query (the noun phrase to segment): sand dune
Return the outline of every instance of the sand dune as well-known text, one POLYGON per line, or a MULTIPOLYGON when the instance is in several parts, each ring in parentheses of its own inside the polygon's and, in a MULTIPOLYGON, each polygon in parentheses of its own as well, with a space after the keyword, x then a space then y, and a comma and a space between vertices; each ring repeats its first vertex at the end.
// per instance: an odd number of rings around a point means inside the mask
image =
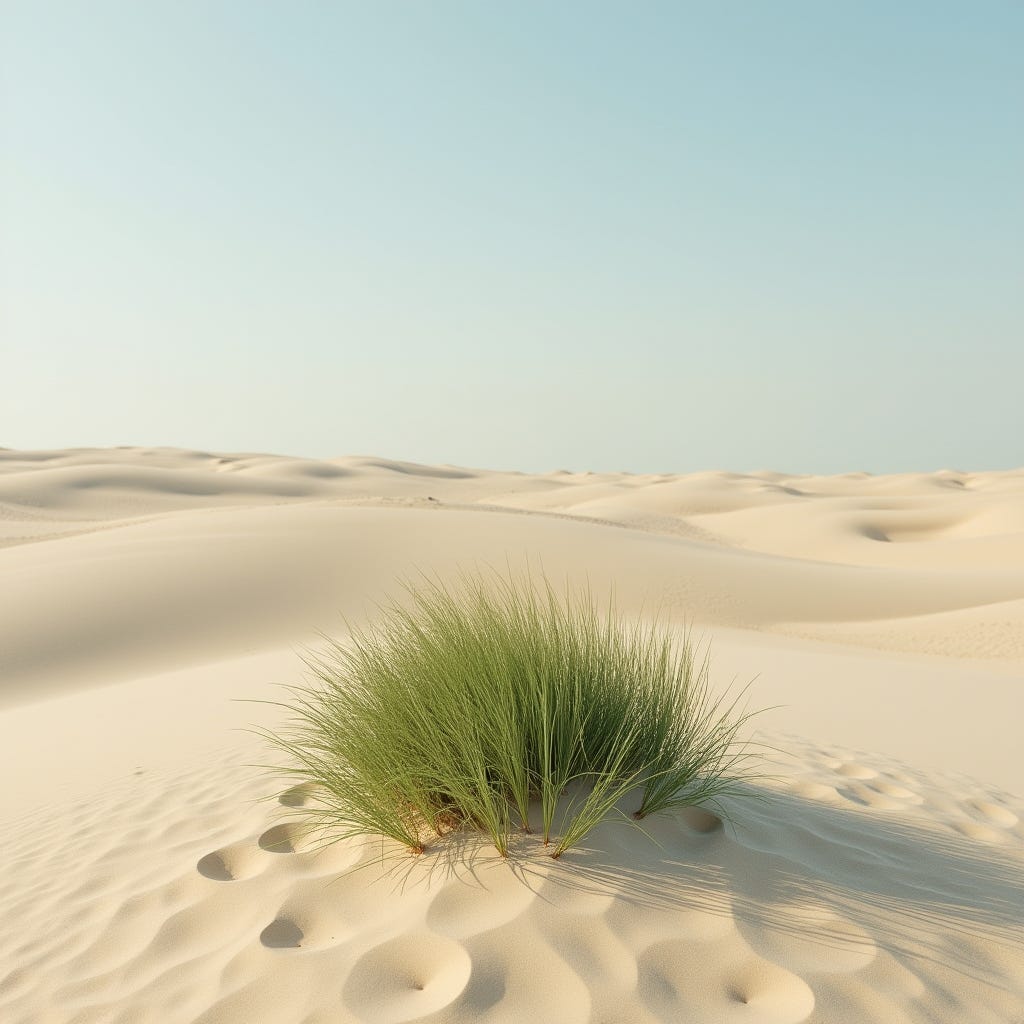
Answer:
POLYGON ((11 783, 0 805, 5 869, 0 880, 0 1019, 18 1022, 636 1021, 889 1022, 1024 1020, 1024 759, 1019 755, 1024 666, 1024 471, 890 476, 519 474, 351 457, 326 461, 157 449, 0 453, 0 771, 11 783), (322 630, 337 635, 418 570, 447 576, 478 563, 536 567, 604 593, 613 582, 622 612, 691 623, 710 640, 716 682, 751 679, 754 704, 781 706, 760 717, 760 736, 785 752, 755 798, 735 797, 725 826, 699 814, 666 816, 652 823, 653 841, 611 821, 558 865, 523 840, 511 867, 470 842, 414 860, 352 842, 318 853, 287 823, 303 793, 273 802, 274 782, 246 766, 267 756, 245 726, 276 720, 270 701, 303 676, 298 651, 322 630))

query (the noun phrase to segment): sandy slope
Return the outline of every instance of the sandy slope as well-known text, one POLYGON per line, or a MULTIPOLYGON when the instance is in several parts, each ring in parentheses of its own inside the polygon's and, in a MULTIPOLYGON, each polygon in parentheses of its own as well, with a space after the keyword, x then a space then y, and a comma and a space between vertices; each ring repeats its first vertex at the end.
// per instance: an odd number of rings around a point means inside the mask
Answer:
POLYGON ((0 454, 0 774, 10 782, 0 802, 0 1019, 15 1021, 678 1021, 1024 1021, 1024 758, 1019 754, 1024 675, 1024 472, 821 478, 710 473, 676 476, 500 473, 351 457, 324 462, 255 455, 122 449, 0 454), (694 622, 711 640, 716 679, 752 678, 754 703, 785 705, 762 716, 763 734, 788 752, 758 800, 737 798, 724 829, 676 815, 654 824, 656 843, 611 823, 557 866, 524 841, 512 868, 472 845, 378 863, 379 850, 343 845, 321 854, 303 849, 268 797, 274 784, 245 766, 263 755, 242 725, 274 721, 275 709, 236 698, 275 699, 276 684, 300 681, 299 647, 366 615, 401 575, 526 562, 604 592, 614 580, 622 610, 694 622))

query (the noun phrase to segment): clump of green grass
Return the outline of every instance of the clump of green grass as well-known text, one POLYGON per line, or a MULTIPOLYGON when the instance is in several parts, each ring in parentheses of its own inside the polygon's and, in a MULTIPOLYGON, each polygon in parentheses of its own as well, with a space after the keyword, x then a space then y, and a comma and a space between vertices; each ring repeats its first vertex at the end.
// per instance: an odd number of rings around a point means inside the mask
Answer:
POLYGON ((558 595, 547 580, 463 576, 454 589, 431 581, 408 588, 408 602, 385 605, 376 624, 353 632, 347 643, 329 640, 325 652, 306 660, 315 677, 309 685, 293 689, 285 731, 268 736, 293 762, 284 774, 318 789, 317 824, 330 839, 370 833, 390 837, 419 854, 433 838, 464 827, 484 831, 504 856, 514 829, 530 830, 530 806, 540 810, 541 837, 556 859, 630 797, 635 819, 679 806, 703 803, 735 788, 746 753, 736 734, 749 715, 710 691, 707 659, 697 662, 687 634, 679 644, 657 627, 623 623, 610 607, 602 613, 588 591, 558 595), (575 795, 566 808, 563 796, 570 785, 575 795))

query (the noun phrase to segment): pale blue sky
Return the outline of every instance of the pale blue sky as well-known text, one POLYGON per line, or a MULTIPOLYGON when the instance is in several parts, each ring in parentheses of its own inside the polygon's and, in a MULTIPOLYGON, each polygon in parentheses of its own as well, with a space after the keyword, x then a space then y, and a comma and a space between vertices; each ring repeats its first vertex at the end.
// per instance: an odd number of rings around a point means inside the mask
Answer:
POLYGON ((797 472, 1008 468, 1024 461, 1024 3, 984 0, 608 3, 385 2, 337 3, 5 0, 0 6, 0 446, 21 447, 140 444, 322 455, 362 454, 498 468, 657 471, 772 468, 797 472))

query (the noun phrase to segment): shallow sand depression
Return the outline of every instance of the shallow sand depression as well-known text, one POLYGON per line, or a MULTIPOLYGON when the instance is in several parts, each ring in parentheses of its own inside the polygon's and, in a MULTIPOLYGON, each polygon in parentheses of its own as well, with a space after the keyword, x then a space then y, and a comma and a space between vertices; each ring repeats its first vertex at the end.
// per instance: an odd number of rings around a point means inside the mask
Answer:
POLYGON ((350 457, 323 462, 259 455, 124 449, 0 453, 0 761, 7 782, 0 803, 0 1020, 15 1022, 602 1022, 1022 1022, 1024 1009, 1024 760, 1019 753, 1024 672, 1024 472, 822 477, 713 473, 672 476, 501 473, 350 457), (689 624, 709 642, 716 683, 750 681, 759 739, 772 747, 766 778, 725 802, 726 821, 703 812, 671 813, 644 821, 647 834, 609 820, 556 863, 533 836, 517 836, 508 862, 468 836, 451 836, 414 859, 386 842, 348 840, 320 850, 294 823, 309 795, 250 767, 272 756, 245 727, 274 724, 279 690, 304 678, 299 652, 322 630, 336 636, 418 570, 442 576, 479 564, 535 568, 604 593, 614 582, 619 610, 689 624))

